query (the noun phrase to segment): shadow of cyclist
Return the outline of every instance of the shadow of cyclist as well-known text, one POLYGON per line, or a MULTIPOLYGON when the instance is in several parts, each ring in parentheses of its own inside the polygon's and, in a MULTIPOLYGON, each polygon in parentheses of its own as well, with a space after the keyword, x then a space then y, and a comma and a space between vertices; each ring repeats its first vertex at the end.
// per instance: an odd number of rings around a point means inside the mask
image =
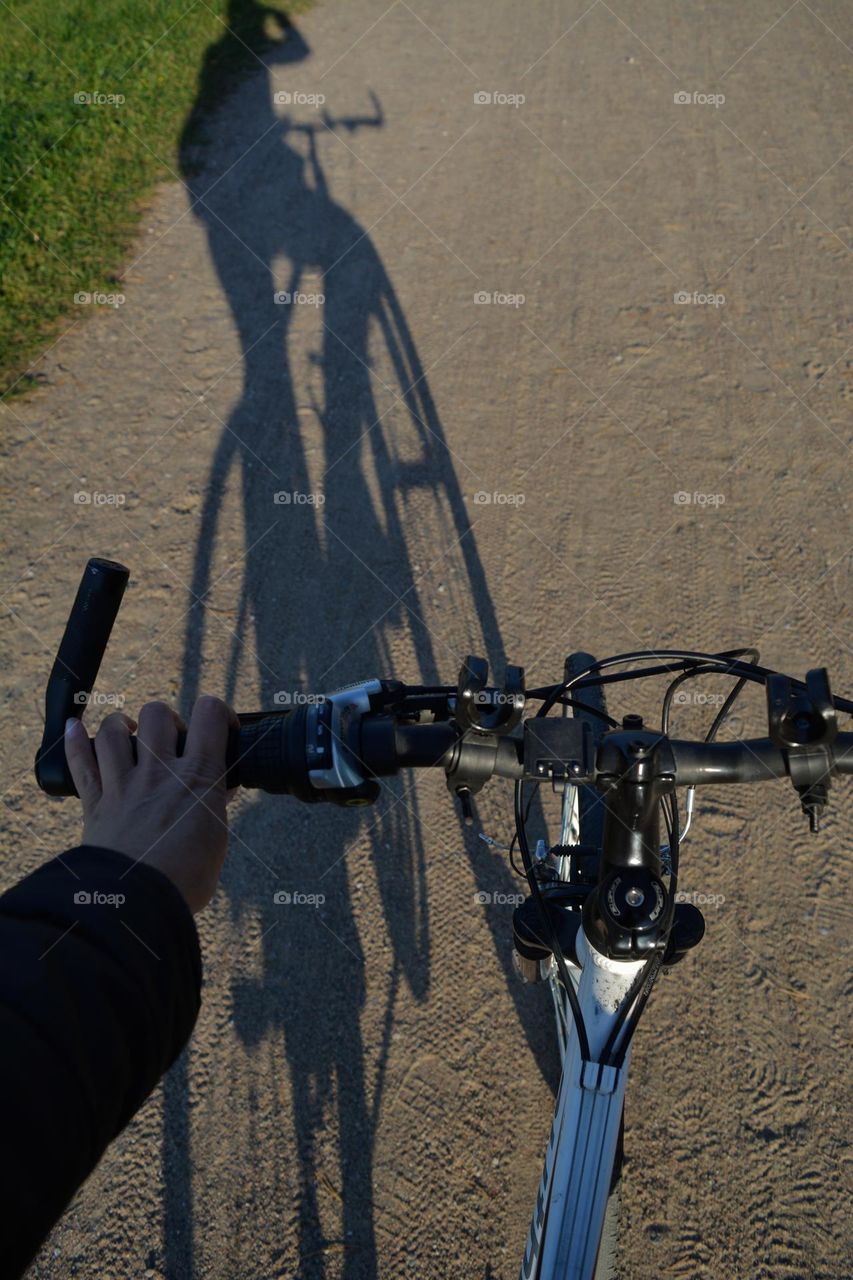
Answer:
MULTIPOLYGON (((209 118, 229 34, 207 52, 196 104, 182 136, 181 166, 236 325, 243 359, 243 389, 218 442, 209 475, 192 580, 195 603, 187 628, 182 691, 188 707, 198 691, 221 509, 230 485, 240 486, 245 547, 238 617, 229 644, 226 696, 232 697, 241 662, 255 664, 264 706, 300 689, 319 690, 374 673, 436 684, 460 663, 424 622, 421 578, 437 558, 448 555, 449 606, 462 612, 497 672, 505 665, 499 627, 441 423, 420 358, 388 275, 368 234, 331 194, 318 152, 334 132, 383 127, 382 108, 373 95, 369 111, 305 123, 276 114, 271 75, 310 56, 300 32, 279 16, 279 40, 263 44, 264 8, 235 2, 231 16, 244 41, 255 40, 270 74, 257 74, 209 118), (395 670, 398 652, 418 654, 418 670, 395 670), (294 296, 324 294, 323 308, 293 304, 294 296), (200 128, 212 134, 210 150, 196 151, 200 128)), ((260 913, 263 951, 262 981, 234 981, 234 1023, 245 1044, 256 1044, 273 1029, 281 1034, 288 1068, 298 1164, 300 1278, 324 1280, 326 1233, 317 1198, 317 1146, 330 1098, 337 1109, 343 1254, 341 1276, 369 1280, 377 1274, 372 1198, 372 1155, 396 1000, 402 983, 421 1001, 430 989, 430 942, 425 897, 424 847, 416 791, 402 781, 387 788, 377 809, 360 818, 322 806, 302 810, 260 798, 237 821, 224 883, 235 923, 260 913), (363 953, 345 853, 356 840, 369 841, 391 956, 377 1069, 368 1093, 361 1028, 365 997, 363 953), (273 892, 322 894, 322 906, 284 911, 273 892)), ((186 1118, 187 1058, 167 1080, 164 1125, 167 1273, 180 1277, 193 1271, 191 1164, 186 1118)), ((517 885, 504 862, 465 832, 477 888, 512 893, 517 885)), ((541 1061, 544 1005, 513 989, 525 1030, 541 1061)), ((496 908, 487 917, 509 980, 510 916, 496 908)))

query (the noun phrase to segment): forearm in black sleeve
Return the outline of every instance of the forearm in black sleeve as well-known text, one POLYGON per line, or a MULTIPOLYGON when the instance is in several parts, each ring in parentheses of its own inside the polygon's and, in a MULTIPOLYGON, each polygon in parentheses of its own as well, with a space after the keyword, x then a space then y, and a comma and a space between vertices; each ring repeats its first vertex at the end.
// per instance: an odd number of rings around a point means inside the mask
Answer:
POLYGON ((45 865, 0 896, 0 1275, 16 1276, 24 1270, 51 1227, 112 1140, 129 1121, 184 1046, 193 1028, 200 1004, 201 964, 196 927, 182 895, 162 873, 111 851, 81 845, 45 865))

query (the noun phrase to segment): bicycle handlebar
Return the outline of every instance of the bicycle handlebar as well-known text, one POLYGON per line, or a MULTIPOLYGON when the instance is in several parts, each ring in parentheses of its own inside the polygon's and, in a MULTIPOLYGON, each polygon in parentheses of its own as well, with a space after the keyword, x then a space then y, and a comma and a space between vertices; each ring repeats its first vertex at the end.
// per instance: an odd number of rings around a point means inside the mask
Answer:
MULTIPOLYGON (((787 777, 789 773, 786 752, 767 737, 723 743, 668 739, 675 763, 674 774, 676 785, 687 786, 760 782, 787 777)), ((372 725, 368 720, 363 727, 364 763, 373 775, 380 776, 395 773, 404 768, 447 767, 454 747, 459 741, 458 732, 451 723, 427 725, 398 725, 394 727, 393 768, 388 766, 389 754, 387 748, 374 757, 372 748, 381 733, 391 735, 378 718, 372 725)), ((512 780, 540 781, 534 773, 525 773, 523 738, 504 738, 499 741, 492 776, 512 780)), ((853 773, 853 737, 852 733, 838 733, 832 748, 830 766, 832 773, 853 773)), ((596 775, 605 773, 597 764, 596 775)), ((595 785, 595 777, 583 780, 595 785)))
MULTIPOLYGON (((637 730, 640 720, 604 735, 596 751, 589 750, 582 719, 536 717, 523 721, 522 736, 511 736, 520 723, 524 701, 522 669, 509 667, 506 691, 493 700, 484 688, 488 669, 480 659, 467 659, 455 697, 452 689, 408 689, 399 683, 373 680, 310 700, 292 710, 242 715, 227 747, 227 784, 294 796, 309 803, 324 800, 348 806, 369 803, 379 795, 379 779, 409 768, 444 768, 458 793, 476 791, 492 777, 528 781, 565 780, 606 788, 624 775, 613 763, 639 749, 657 752, 675 786, 756 782, 791 776, 797 786, 819 783, 834 774, 853 773, 853 733, 826 732, 810 740, 804 731, 835 717, 824 672, 811 672, 806 682, 812 702, 785 704, 786 687, 774 686, 770 699, 772 737, 726 743, 681 741, 637 730), (801 737, 807 748, 809 778, 803 772, 801 737), (789 712, 784 733, 778 728, 789 712), (422 723, 424 712, 435 720, 422 723)), ((64 756, 65 719, 83 715, 130 573, 123 565, 95 558, 87 564, 47 686, 44 735, 35 763, 37 782, 51 796, 76 794, 64 756)), ((771 672, 768 681, 787 681, 771 672)), ((736 674, 749 664, 736 663, 736 674)))
MULTIPOLYGON (((361 781, 348 787, 318 787, 312 780, 310 743, 306 742, 307 717, 299 710, 241 717, 241 727, 230 734, 226 757, 226 781, 229 788, 240 786, 276 794, 290 794, 306 802, 328 801, 347 806, 371 802, 379 792, 374 780, 412 768, 448 768, 461 740, 458 728, 451 722, 421 725, 397 723, 388 715, 366 716, 360 726, 360 746, 341 744, 364 773, 361 781)), ((787 753, 766 737, 722 743, 667 739, 675 763, 674 780, 679 787, 761 782, 789 777, 787 753)), ((466 743, 469 750, 489 755, 489 776, 510 780, 542 781, 535 774, 525 771, 523 738, 506 737, 493 744, 466 743)), ((853 774, 853 733, 839 733, 831 749, 827 774, 853 774)), ((43 767, 38 781, 52 795, 76 795, 69 776, 56 779, 53 786, 46 786, 43 767)), ((594 775, 577 780, 594 786, 604 772, 597 763, 594 775)), ((182 755, 185 733, 178 734, 177 755, 182 755)))

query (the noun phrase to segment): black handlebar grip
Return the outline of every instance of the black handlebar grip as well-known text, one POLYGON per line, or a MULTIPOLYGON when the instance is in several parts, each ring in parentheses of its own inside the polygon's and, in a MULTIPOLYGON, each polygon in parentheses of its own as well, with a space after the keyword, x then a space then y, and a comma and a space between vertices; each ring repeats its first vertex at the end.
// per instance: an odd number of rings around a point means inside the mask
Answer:
MULTIPOLYGON (((287 712, 279 714, 250 713, 238 717, 241 726, 230 731, 226 749, 226 788, 230 790, 240 787, 259 789, 276 794, 293 794, 304 800, 323 799, 322 794, 311 786, 306 769, 304 742, 304 716, 300 734, 294 732, 294 726, 287 723, 294 713, 287 712)), ((175 755, 181 757, 184 753, 188 731, 181 729, 177 733, 175 755)), ((137 737, 130 735, 134 760, 138 759, 137 737)))
MULTIPOLYGON (((262 790, 275 794, 292 794, 303 800, 311 801, 325 798, 323 794, 311 786, 305 756, 305 731, 304 714, 296 721, 297 712, 284 712, 275 714, 251 713, 238 717, 241 725, 229 733, 225 762, 227 790, 242 787, 262 790)), ((183 756, 187 737, 186 730, 179 730, 176 741, 176 756, 183 756)), ((135 760, 137 756, 137 739, 132 735, 131 740, 135 760)))
MULTIPOLYGON (((70 678, 78 691, 87 695, 91 692, 129 579, 129 569, 117 562, 93 557, 87 562, 66 626, 51 676, 52 681, 56 675, 70 678)), ((80 699, 80 715, 86 700, 80 699)))
POLYGON ((93 557, 86 565, 47 685, 45 701, 45 720, 42 744, 36 756, 35 771, 38 785, 50 795, 74 795, 75 791, 65 759, 64 730, 66 720, 72 717, 81 718, 95 682, 129 577, 129 570, 117 562, 93 557))
POLYGON ((305 723, 305 708, 301 707, 289 712, 253 718, 241 723, 236 742, 236 753, 233 759, 229 759, 229 785, 238 784, 244 787, 266 791, 275 794, 293 794, 302 799, 313 799, 317 794, 311 786, 307 771, 305 723))
POLYGON ((241 726, 235 739, 229 742, 227 785, 258 789, 273 794, 288 794, 305 803, 327 802, 346 807, 356 807, 374 802, 379 794, 379 784, 372 780, 366 780, 356 787, 318 789, 310 780, 306 735, 308 707, 302 706, 291 711, 269 715, 254 715, 241 718, 241 726))

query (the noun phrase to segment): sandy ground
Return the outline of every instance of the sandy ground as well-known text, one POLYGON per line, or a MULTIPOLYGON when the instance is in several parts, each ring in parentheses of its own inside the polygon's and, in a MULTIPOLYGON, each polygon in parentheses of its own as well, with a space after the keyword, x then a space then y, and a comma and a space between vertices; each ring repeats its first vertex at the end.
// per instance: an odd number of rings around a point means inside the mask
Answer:
MULTIPOLYGON (((125 305, 88 314, 40 361, 43 389, 2 408, 5 445, 3 884, 77 838, 76 805, 45 803, 31 780, 44 681, 84 559, 102 553, 130 564, 133 578, 98 688, 132 707, 155 695, 187 705, 201 687, 256 709, 280 691, 322 689, 370 674, 452 681, 467 651, 524 663, 534 684, 554 679, 572 648, 607 654, 642 646, 759 644, 764 660, 795 672, 826 662, 840 691, 853 688, 849 468, 853 371, 847 337, 851 12, 835 0, 687 5, 327 0, 211 120, 204 172, 165 185, 152 202, 125 278, 125 305)), ((440 778, 404 778, 365 816, 307 811, 286 800, 243 794, 221 892, 199 923, 206 966, 203 1009, 189 1050, 83 1189, 33 1268, 33 1276, 374 1279, 516 1276, 546 1140, 556 1068, 544 995, 517 985, 509 969, 511 905, 474 898, 518 892, 504 858, 462 830, 440 778), (276 906, 278 889, 325 896, 322 906, 276 906)), ((657 989, 637 1040, 627 1114, 622 1277, 761 1280, 849 1276, 848 1052, 851 798, 842 785, 820 838, 809 838, 791 790, 708 791, 683 856, 682 888, 715 897, 703 946, 657 989)), ((512 796, 497 783, 479 804, 484 830, 508 838, 512 796)), ((677 714, 684 732, 698 732, 720 687, 708 681, 677 714)), ((623 691, 617 710, 652 710, 652 699, 623 691)), ((746 702, 742 726, 762 731, 758 698, 746 702)))

